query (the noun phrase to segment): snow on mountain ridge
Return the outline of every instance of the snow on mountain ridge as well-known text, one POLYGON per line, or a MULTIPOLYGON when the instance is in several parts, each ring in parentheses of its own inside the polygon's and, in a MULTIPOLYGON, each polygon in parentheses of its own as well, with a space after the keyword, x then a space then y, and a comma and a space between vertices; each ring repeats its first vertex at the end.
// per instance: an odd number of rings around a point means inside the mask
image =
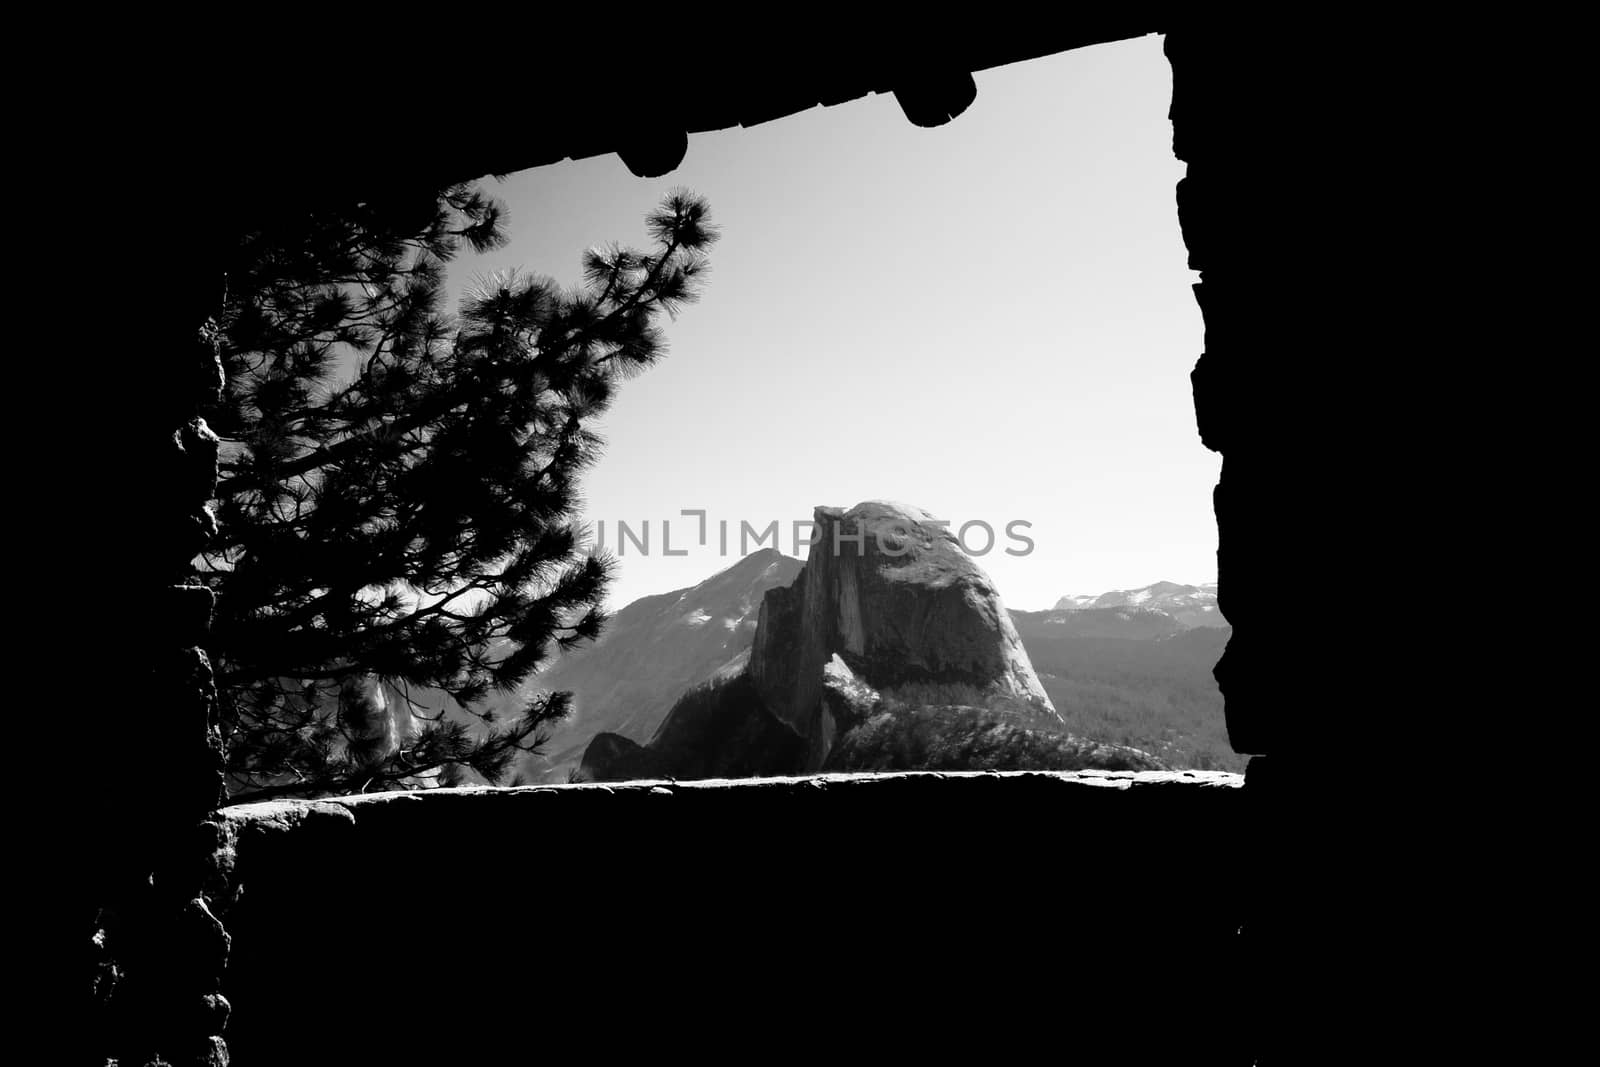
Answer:
POLYGON ((1131 608, 1156 611, 1170 616, 1186 627, 1228 625, 1218 609, 1216 582, 1197 585, 1160 581, 1137 589, 1114 590, 1097 595, 1068 595, 1059 599, 1052 610, 1066 612, 1110 608, 1131 608))

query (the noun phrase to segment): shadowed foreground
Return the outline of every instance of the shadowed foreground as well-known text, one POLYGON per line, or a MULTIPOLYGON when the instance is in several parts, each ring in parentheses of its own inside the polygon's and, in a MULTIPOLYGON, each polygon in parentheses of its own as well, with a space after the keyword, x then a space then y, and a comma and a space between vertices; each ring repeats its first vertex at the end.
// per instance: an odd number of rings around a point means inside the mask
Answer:
POLYGON ((1241 778, 1220 773, 928 774, 435 791, 243 806, 224 811, 238 896, 225 915, 234 942, 226 990, 236 1009, 227 1034, 235 1065, 311 1062, 526 1062, 570 1054, 601 1061, 674 1055, 750 1061, 791 1053, 898 1055, 917 1050, 1059 1057, 1106 1042, 1156 1058, 1227 1062, 1238 1038, 1226 1008, 1237 996, 1236 933, 1246 901, 1233 849, 1244 820, 1241 778))

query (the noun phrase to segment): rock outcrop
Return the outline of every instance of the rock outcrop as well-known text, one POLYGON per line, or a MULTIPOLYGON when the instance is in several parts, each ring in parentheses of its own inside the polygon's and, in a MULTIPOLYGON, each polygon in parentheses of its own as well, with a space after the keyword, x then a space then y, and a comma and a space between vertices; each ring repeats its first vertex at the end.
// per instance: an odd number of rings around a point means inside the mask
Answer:
POLYGON ((749 661, 749 674, 768 711, 809 741, 811 770, 822 766, 839 725, 822 699, 825 668, 836 655, 859 681, 887 695, 899 687, 912 687, 937 701, 940 689, 1003 700, 1036 725, 1061 730, 1063 723, 1042 687, 993 584, 961 548, 954 535, 919 508, 871 500, 848 510, 820 507, 814 511, 815 532, 807 563, 792 586, 769 591, 763 602, 749 661))
POLYGON ((837 654, 823 669, 822 709, 818 718, 826 754, 819 769, 830 772, 889 771, 1100 770, 1137 771, 1165 769, 1163 763, 1148 754, 1127 746, 1097 742, 1070 735, 1030 703, 1008 695, 985 694, 955 686, 917 686, 900 689, 898 695, 885 697, 854 675, 837 654))
POLYGON ((578 777, 582 780, 615 780, 631 777, 711 777, 880 769, 1162 769, 1162 763, 1137 750, 1073 739, 1041 684, 993 584, 942 525, 918 508, 871 500, 850 509, 818 508, 808 561, 791 585, 766 591, 744 674, 721 678, 682 697, 646 747, 601 734, 588 746, 578 777))
POLYGON ((742 674, 732 678, 715 680, 684 695, 673 707, 646 746, 612 733, 599 733, 586 748, 576 774, 575 781, 610 781, 645 778, 673 778, 690 779, 767 777, 797 773, 805 760, 806 740, 765 711, 747 676, 742 674))

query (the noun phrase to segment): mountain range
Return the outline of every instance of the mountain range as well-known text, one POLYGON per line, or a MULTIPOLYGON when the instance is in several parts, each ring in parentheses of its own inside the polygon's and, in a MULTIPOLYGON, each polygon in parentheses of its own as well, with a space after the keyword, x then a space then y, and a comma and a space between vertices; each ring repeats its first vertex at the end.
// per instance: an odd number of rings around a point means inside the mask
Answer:
POLYGON ((1197 626, 1223 627, 1228 625, 1218 608, 1217 585, 1213 583, 1190 585, 1162 581, 1138 589, 1116 590, 1094 595, 1065 595, 1056 602, 1054 610, 1058 612, 1113 608, 1133 608, 1167 614, 1176 620, 1185 628, 1197 626))
POLYGON ((812 511, 816 540, 796 580, 764 593, 745 667, 722 674, 682 695, 646 743, 613 733, 597 734, 580 761, 578 781, 612 781, 636 778, 720 778, 860 771, 1087 770, 1164 770, 1165 760, 1133 746, 1085 736, 1053 704, 992 581, 941 522, 919 507, 873 499, 849 508, 819 506, 812 511))
MULTIPOLYGON (((1049 612, 1007 612, 1045 691, 1073 733, 1149 751, 1177 767, 1242 770, 1244 761, 1228 748, 1222 714, 1222 697, 1210 672, 1232 632, 1216 607, 1216 586, 1158 582, 1140 589, 1112 591, 1092 597, 1065 597, 1049 612)), ((565 782, 574 773, 593 738, 608 733, 640 745, 649 743, 678 699, 699 685, 735 677, 746 668, 763 598, 769 590, 791 586, 804 564, 773 549, 761 549, 695 585, 637 600, 615 613, 603 635, 593 644, 568 653, 536 678, 538 688, 574 692, 575 716, 555 732, 541 755, 529 757, 519 769, 525 782, 565 782)))

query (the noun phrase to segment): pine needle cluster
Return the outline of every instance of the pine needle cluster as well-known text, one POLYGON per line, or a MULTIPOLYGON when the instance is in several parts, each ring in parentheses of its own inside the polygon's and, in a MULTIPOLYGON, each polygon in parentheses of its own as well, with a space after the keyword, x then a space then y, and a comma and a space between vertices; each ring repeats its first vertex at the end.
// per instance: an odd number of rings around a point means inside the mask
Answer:
POLYGON ((464 248, 481 252, 504 244, 504 208, 475 188, 463 186, 312 215, 244 239, 230 265, 223 311, 215 325, 227 379, 222 401, 206 418, 222 441, 215 534, 195 564, 196 578, 218 594, 211 649, 218 682, 231 793, 237 798, 345 793, 462 780, 466 769, 496 783, 571 710, 570 694, 531 691, 530 683, 553 654, 597 637, 606 619, 600 608, 615 562, 586 548, 578 525, 580 476, 601 453, 592 420, 610 406, 620 382, 661 359, 667 349, 659 320, 698 297, 716 235, 704 200, 675 191, 646 220, 655 247, 590 249, 576 289, 518 271, 485 277, 450 315, 445 310, 445 266, 464 248), (429 711, 416 693, 448 693, 449 708, 429 711), (496 714, 508 694, 517 694, 512 715, 496 714))

